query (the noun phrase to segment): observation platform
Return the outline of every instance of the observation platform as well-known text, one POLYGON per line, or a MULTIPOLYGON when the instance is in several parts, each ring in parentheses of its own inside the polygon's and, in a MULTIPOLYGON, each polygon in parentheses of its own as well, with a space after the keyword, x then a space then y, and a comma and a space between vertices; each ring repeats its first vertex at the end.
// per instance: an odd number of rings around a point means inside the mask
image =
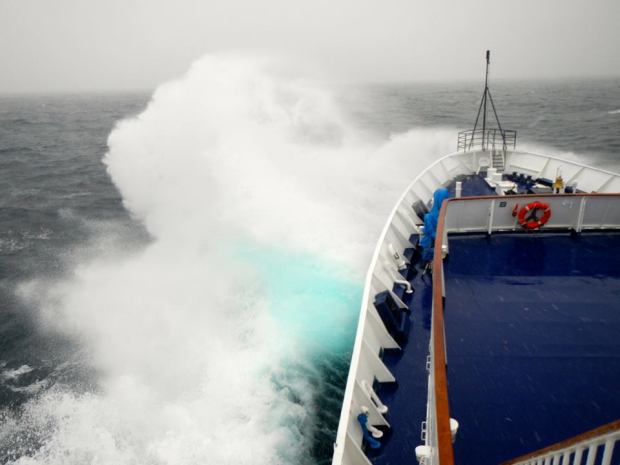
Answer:
MULTIPOLYGON (((504 461, 576 435, 620 417, 620 285, 620 232, 574 234, 542 231, 538 232, 450 235, 450 255, 444 262, 446 295, 445 308, 448 390, 450 415, 461 423, 454 447, 455 465, 498 465, 504 461)), ((396 383, 375 383, 374 388, 389 409, 386 418, 390 424, 378 450, 366 449, 367 456, 374 465, 399 465, 415 462, 415 447, 421 445, 421 423, 426 417, 428 378, 426 367, 430 337, 432 308, 432 275, 422 275, 420 264, 414 264, 415 272, 406 277, 416 291, 409 302, 411 327, 402 351, 385 349, 381 359, 396 378, 396 383)), ((481 173, 457 177, 448 187, 453 198, 456 180, 462 181, 462 196, 496 195, 481 173)), ((517 193, 525 193, 531 186, 531 181, 515 179, 517 193)))
POLYGON ((572 236, 568 233, 554 233, 474 235, 450 236, 450 256, 444 263, 446 294, 444 310, 447 356, 448 391, 451 416, 459 421, 460 426, 454 448, 455 464, 497 465, 504 461, 576 435, 620 418, 620 244, 620 232, 584 233, 572 236))

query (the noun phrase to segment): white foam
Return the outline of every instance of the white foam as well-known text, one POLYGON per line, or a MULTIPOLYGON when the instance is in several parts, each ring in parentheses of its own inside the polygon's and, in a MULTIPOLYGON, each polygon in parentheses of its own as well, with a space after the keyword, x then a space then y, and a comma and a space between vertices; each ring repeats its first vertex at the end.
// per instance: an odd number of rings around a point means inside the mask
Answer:
POLYGON ((22 375, 30 372, 34 369, 27 365, 23 365, 17 368, 5 370, 0 373, 0 378, 7 380, 14 380, 18 378, 22 375))
POLYGON ((45 432, 43 446, 16 463, 81 463, 250 464, 308 463, 314 427, 312 357, 343 333, 339 325, 354 325, 358 309, 355 299, 335 312, 322 309, 323 283, 304 282, 303 275, 287 293, 273 292, 286 284, 287 260, 317 260, 346 285, 360 286, 375 240, 393 203, 414 174, 427 164, 426 160, 452 149, 453 131, 426 130, 407 133, 373 145, 346 122, 325 90, 281 72, 282 66, 264 58, 216 54, 197 61, 183 78, 159 87, 144 113, 119 123, 110 136, 105 163, 129 210, 146 225, 154 241, 143 250, 121 255, 109 250, 82 260, 68 279, 58 282, 35 281, 22 285, 21 295, 39 308, 42 325, 71 335, 81 341, 99 375, 100 392, 80 395, 56 387, 27 404, 23 421, 7 422, 15 435, 24 427, 45 432), (290 325, 274 311, 278 298, 291 298, 292 305, 282 308, 323 319, 321 344, 307 344, 300 334, 313 319, 290 325), (238 252, 247 246, 283 254, 281 276, 258 265, 255 255, 238 252), (292 366, 308 366, 293 377, 283 373, 292 366))

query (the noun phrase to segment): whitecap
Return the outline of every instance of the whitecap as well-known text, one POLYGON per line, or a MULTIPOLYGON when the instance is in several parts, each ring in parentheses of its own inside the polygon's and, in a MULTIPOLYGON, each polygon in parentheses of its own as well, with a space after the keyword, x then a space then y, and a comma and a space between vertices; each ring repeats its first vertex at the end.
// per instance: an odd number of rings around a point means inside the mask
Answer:
POLYGON ((5 370, 0 373, 0 377, 6 380, 15 380, 24 374, 30 373, 34 369, 27 365, 23 365, 15 369, 11 369, 5 370))

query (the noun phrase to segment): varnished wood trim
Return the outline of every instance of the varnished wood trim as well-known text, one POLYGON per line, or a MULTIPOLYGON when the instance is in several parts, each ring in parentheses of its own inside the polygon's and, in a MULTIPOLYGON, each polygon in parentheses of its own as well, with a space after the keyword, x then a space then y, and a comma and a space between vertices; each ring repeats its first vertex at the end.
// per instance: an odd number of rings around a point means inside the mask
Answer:
POLYGON ((605 434, 616 430, 620 430, 620 420, 614 421, 566 440, 561 441, 545 448, 541 449, 502 463, 501 465, 510 465, 536 457, 545 454, 570 447, 576 444, 605 434))
POLYGON ((450 417, 448 397, 448 388, 446 368, 446 350, 444 336, 444 313, 442 291, 443 287, 442 256, 442 242, 447 206, 448 202, 444 201, 440 213, 436 234, 433 264, 433 309, 432 318, 434 349, 434 358, 433 362, 434 370, 436 411, 437 415, 438 450, 439 465, 454 465, 454 458, 450 427, 450 417))
POLYGON ((537 197, 547 198, 554 197, 569 197, 573 198, 578 197, 620 197, 620 193, 570 193, 558 194, 548 193, 546 194, 526 194, 506 195, 502 196, 498 195, 468 196, 457 198, 451 198, 446 201, 453 202, 460 202, 474 200, 502 200, 525 199, 531 199, 537 197))

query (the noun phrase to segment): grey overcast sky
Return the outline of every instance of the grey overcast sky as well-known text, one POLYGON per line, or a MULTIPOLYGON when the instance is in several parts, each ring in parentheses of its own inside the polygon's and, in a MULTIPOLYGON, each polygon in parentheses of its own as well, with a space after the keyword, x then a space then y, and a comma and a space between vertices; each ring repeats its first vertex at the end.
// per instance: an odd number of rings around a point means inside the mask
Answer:
POLYGON ((503 78, 558 78, 620 76, 620 0, 220 0, 0 0, 0 92, 148 89, 185 71, 191 62, 206 53, 231 50, 258 49, 293 55, 329 71, 332 78, 341 81, 416 81, 481 79, 481 59, 486 48, 492 49, 493 76, 503 78))

